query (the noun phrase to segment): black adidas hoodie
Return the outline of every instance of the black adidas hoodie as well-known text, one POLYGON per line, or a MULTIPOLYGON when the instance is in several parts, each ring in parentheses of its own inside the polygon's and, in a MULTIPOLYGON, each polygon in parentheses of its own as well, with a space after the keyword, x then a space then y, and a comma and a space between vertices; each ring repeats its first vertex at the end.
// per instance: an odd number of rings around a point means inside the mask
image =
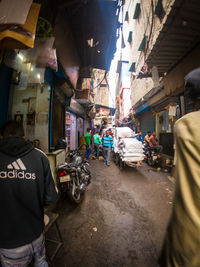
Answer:
POLYGON ((56 201, 57 195, 48 160, 45 154, 39 150, 34 148, 32 144, 19 137, 7 137, 0 140, 0 248, 14 248, 28 244, 40 236, 44 228, 44 224, 43 220, 44 214, 44 206, 52 203, 56 201))

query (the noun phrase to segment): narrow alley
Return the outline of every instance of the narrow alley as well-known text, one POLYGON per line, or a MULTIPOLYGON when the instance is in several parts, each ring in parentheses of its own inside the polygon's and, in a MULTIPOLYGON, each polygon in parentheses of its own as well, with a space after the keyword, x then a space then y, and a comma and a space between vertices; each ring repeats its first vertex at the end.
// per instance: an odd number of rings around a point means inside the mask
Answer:
MULTIPOLYGON (((62 201, 58 210, 59 215, 58 222, 64 242, 64 250, 62 247, 55 260, 55 266, 63 267, 61 266, 74 267, 79 266, 83 267, 114 266, 119 267, 123 266, 142 267, 157 267, 156 262, 159 252, 171 209, 174 185, 167 173, 159 172, 150 168, 146 165, 135 170, 127 166, 122 172, 113 162, 110 167, 106 167, 102 161, 91 161, 92 181, 86 192, 84 201, 79 206, 73 206, 67 198, 62 201)), ((50 235, 54 234, 52 229, 50 235)))
POLYGON ((200 200, 200 43, 200 0, 5 0, 0 0, 0 204, 0 267, 138 267, 200 267, 200 200))

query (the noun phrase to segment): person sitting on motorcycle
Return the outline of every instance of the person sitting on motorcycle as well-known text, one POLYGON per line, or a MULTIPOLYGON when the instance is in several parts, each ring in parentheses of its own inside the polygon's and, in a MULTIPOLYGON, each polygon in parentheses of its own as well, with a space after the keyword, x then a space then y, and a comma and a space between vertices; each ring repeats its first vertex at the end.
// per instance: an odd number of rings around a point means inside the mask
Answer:
POLYGON ((151 136, 150 137, 149 141, 149 145, 151 149, 156 149, 160 155, 162 153, 163 147, 160 145, 158 145, 155 131, 153 131, 151 136))
POLYGON ((143 131, 138 131, 138 135, 136 136, 137 140, 143 143, 142 132, 143 131))
POLYGON ((145 137, 144 141, 146 146, 149 146, 149 142, 151 134, 151 131, 148 131, 145 137))

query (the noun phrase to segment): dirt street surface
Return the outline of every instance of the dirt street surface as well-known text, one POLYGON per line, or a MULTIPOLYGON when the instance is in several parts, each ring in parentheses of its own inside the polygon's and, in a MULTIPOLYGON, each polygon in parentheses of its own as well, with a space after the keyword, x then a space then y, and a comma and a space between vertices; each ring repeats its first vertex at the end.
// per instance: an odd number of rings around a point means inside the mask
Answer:
POLYGON ((122 172, 113 162, 109 168, 102 163, 104 161, 90 160, 93 180, 87 189, 84 200, 80 205, 76 206, 70 203, 68 199, 64 199, 60 204, 58 211, 59 215, 58 222, 64 242, 64 247, 59 252, 54 261, 55 267, 102 267, 106 266, 127 267, 154 267, 158 266, 156 262, 158 257, 166 227, 171 212, 174 185, 173 181, 168 173, 159 172, 145 165, 136 169, 126 167, 122 172))

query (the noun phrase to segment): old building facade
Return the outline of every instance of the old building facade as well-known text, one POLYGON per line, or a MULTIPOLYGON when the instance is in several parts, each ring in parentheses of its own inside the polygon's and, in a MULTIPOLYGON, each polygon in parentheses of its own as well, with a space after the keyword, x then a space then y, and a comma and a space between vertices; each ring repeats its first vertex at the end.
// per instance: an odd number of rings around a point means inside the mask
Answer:
POLYGON ((149 130, 156 130, 157 137, 164 148, 164 153, 173 156, 173 128, 175 121, 188 111, 188 101, 184 96, 184 78, 187 73, 193 69, 199 67, 200 47, 199 21, 200 17, 200 10, 198 1, 194 0, 190 1, 178 0, 155 0, 131 1, 125 1, 122 16, 122 39, 125 44, 121 50, 121 60, 125 60, 129 62, 131 96, 131 102, 135 117, 137 130, 142 130, 144 134, 149 130))

